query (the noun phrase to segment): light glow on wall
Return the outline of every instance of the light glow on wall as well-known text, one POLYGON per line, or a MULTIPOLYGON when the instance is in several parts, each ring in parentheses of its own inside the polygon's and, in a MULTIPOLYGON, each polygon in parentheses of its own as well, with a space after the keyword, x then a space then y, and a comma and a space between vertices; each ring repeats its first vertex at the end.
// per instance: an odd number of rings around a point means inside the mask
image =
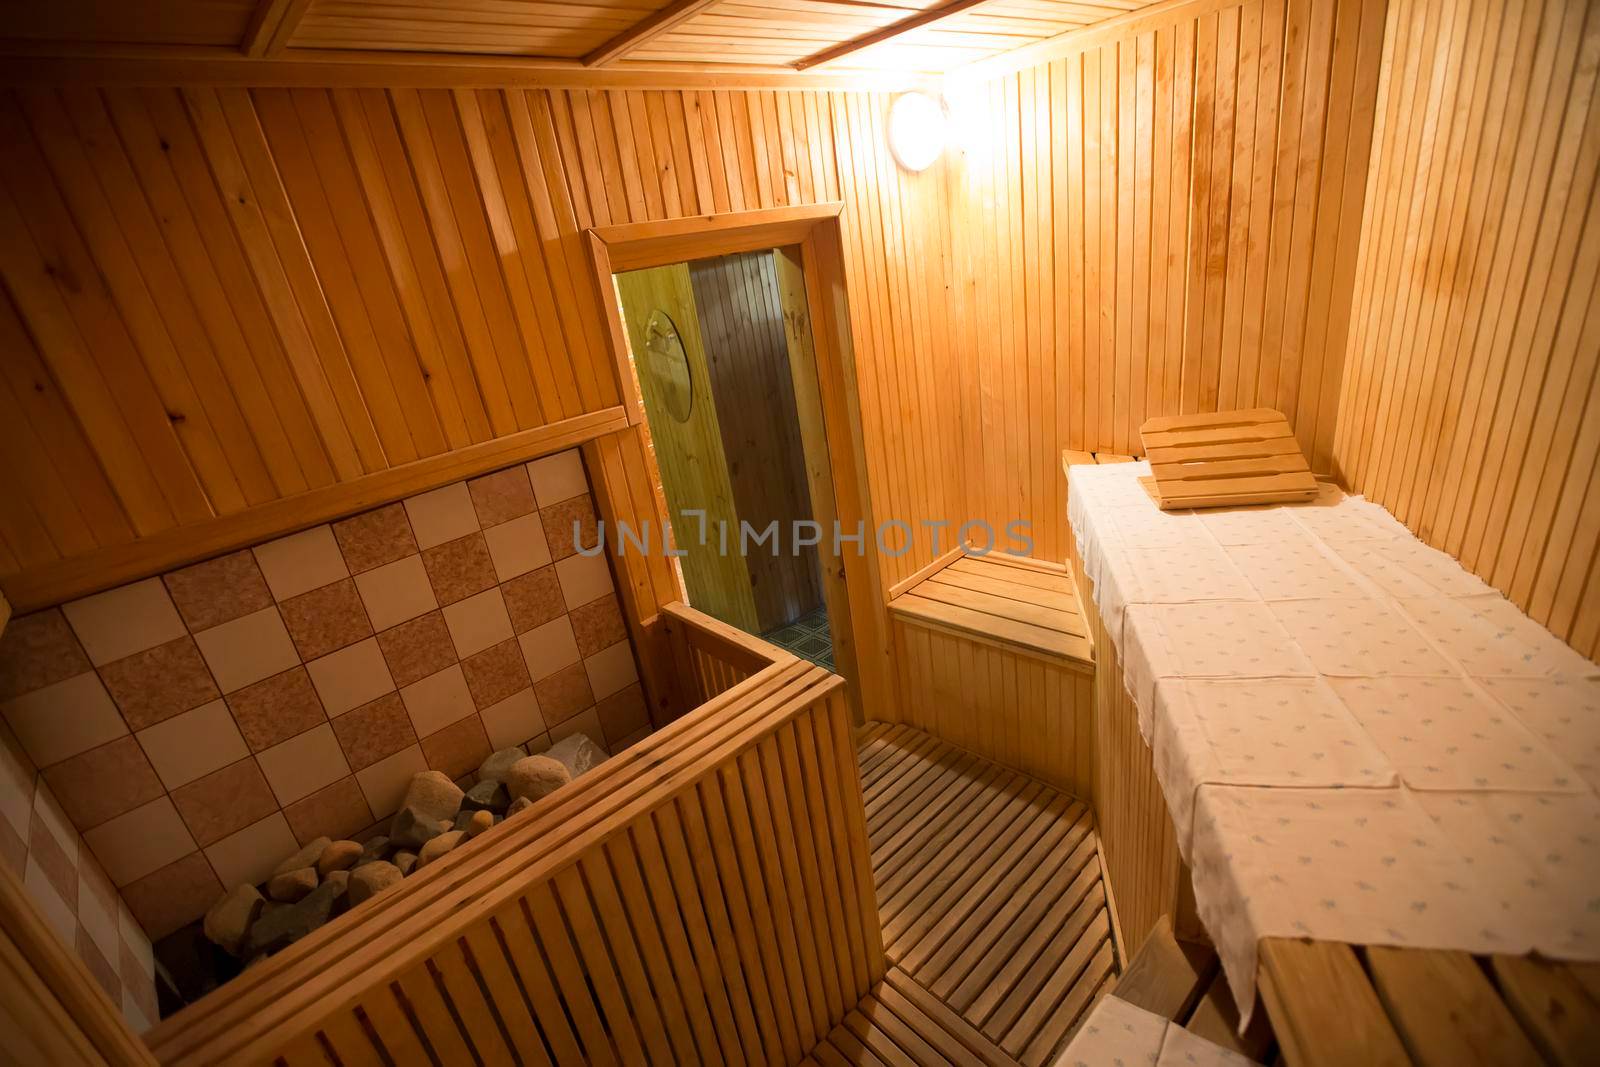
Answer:
POLYGON ((913 91, 900 95, 891 106, 888 121, 888 136, 890 148, 897 161, 907 170, 920 172, 937 160, 944 147, 947 133, 947 120, 943 104, 936 98, 925 93, 913 91))

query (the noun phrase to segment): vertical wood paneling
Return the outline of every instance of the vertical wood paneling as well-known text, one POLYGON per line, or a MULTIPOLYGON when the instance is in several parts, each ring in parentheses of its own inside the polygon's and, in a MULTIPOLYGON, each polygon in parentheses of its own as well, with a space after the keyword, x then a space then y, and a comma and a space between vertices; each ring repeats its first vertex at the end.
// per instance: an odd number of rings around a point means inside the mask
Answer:
POLYGON ((1239 5, 1179 7, 1153 29, 1148 23, 1000 81, 961 87, 953 94, 960 153, 951 173, 956 290, 954 321, 964 450, 966 512, 995 524, 1018 517, 1031 521, 1038 555, 1060 561, 1067 552, 1061 449, 1139 453, 1138 425, 1153 415, 1266 405, 1283 409, 1317 470, 1329 469, 1385 7, 1385 0, 1249 0, 1239 5))
POLYGON ((1480 0, 1464 4, 1393 0, 1384 42, 1383 73, 1348 342, 1334 459, 1349 487, 1385 505, 1423 539, 1455 556, 1584 654, 1600 656, 1600 598, 1594 595, 1600 544, 1600 420, 1594 416, 1600 377, 1600 90, 1600 13, 1582 0, 1522 4, 1480 0))

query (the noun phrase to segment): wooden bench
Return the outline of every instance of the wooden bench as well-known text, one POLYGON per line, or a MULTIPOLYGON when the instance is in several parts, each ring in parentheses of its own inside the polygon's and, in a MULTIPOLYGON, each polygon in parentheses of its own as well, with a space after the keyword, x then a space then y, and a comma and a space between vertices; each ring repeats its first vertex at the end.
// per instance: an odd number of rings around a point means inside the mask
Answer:
POLYGON ((1256 1013, 1243 1036, 1237 1032, 1240 1016, 1214 950, 1210 946, 1175 937, 1171 920, 1164 915, 1149 933, 1112 990, 1114 995, 1139 1007, 1173 1021, 1195 1034, 1257 1062, 1266 1062, 1275 1040, 1263 1012, 1256 1013))
POLYGON ((944 740, 1031 775, 1078 797, 1090 795, 1092 771, 1093 651, 1074 587, 1065 566, 994 552, 982 555, 954 552, 894 591, 889 607, 900 672, 897 714, 883 717, 913 725, 944 740))

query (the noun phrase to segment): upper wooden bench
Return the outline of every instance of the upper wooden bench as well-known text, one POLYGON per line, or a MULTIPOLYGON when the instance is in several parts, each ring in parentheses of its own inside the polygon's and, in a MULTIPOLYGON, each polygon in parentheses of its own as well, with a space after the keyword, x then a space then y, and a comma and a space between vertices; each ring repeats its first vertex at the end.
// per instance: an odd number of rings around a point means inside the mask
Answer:
POLYGON ((984 640, 1008 649, 1084 668, 1092 667, 1093 659, 1086 622, 1080 612, 1074 587, 1064 567, 995 551, 985 555, 959 555, 890 601, 890 613, 924 626, 984 640))

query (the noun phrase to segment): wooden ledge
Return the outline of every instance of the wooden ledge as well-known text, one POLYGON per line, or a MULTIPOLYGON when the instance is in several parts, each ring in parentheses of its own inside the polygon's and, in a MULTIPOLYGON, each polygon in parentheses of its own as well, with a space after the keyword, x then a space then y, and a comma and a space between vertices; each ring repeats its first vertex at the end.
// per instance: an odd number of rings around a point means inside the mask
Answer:
POLYGON ((890 614, 914 624, 951 633, 1082 670, 1092 669, 1093 659, 1087 624, 1080 611, 1076 593, 1065 567, 993 551, 985 556, 955 554, 948 562, 890 600, 890 614))

